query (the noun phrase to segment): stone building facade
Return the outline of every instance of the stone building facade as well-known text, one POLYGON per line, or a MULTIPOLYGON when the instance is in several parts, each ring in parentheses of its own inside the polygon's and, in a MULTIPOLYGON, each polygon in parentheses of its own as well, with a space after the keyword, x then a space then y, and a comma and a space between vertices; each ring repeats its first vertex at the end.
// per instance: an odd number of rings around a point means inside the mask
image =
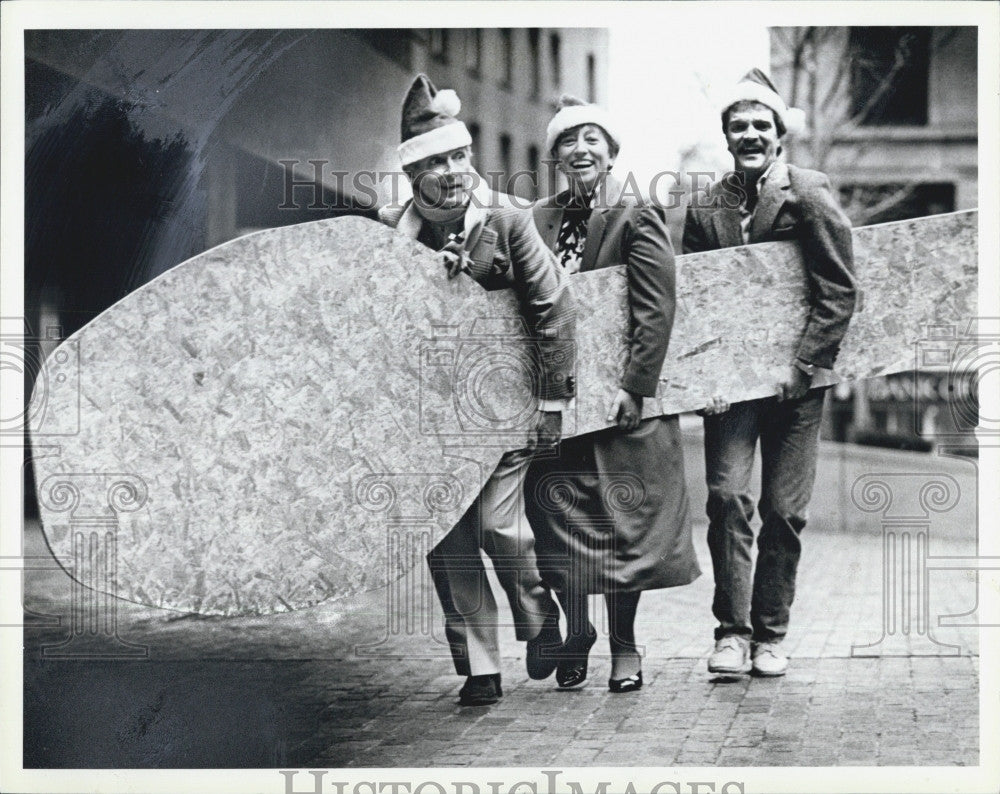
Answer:
MULTIPOLYGON (((807 111, 807 133, 787 142, 789 161, 826 172, 840 194, 841 201, 856 227, 978 207, 978 29, 974 27, 877 27, 778 27, 770 29, 772 79, 786 100, 807 111)), ((941 338, 928 338, 928 346, 952 351, 953 364, 918 363, 917 371, 840 386, 831 392, 825 434, 836 439, 927 449, 940 445, 974 448, 973 430, 978 409, 975 373, 968 368, 968 328, 932 330, 941 338)))

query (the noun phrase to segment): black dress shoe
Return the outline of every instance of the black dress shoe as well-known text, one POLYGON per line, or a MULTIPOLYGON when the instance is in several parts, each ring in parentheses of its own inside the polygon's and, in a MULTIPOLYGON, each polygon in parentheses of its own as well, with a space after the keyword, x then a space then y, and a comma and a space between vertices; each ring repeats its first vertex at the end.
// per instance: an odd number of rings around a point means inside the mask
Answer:
POLYGON ((459 693, 459 704, 463 706, 479 706, 495 704, 503 695, 500 680, 500 673, 496 674, 469 676, 459 693))
POLYGON ((622 679, 609 679, 608 685, 609 689, 612 693, 623 693, 640 690, 643 685, 643 678, 641 670, 636 674, 632 675, 622 679))
POLYGON ((562 648, 556 672, 557 685, 561 688, 571 688, 584 683, 587 677, 589 651, 596 642, 597 638, 596 629, 588 622, 588 632, 582 637, 570 637, 562 648))
POLYGON ((529 678, 536 680, 543 680, 552 674, 559 662, 562 639, 559 627, 559 610, 555 603, 550 601, 549 612, 538 635, 526 643, 526 668, 529 678))

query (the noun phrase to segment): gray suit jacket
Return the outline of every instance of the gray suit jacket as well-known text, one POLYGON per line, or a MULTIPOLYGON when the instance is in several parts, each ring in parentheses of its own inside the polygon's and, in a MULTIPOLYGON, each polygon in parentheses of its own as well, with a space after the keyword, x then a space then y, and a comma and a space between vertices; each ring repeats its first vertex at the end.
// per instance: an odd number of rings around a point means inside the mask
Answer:
MULTIPOLYGON (((832 368, 855 307, 856 295, 850 222, 833 197, 828 178, 822 173, 789 165, 779 161, 768 176, 761 191, 749 234, 749 243, 794 239, 799 243, 805 264, 809 291, 809 315, 796 351, 796 358, 819 367, 832 368)), ((707 199, 696 196, 688 209, 683 238, 684 253, 704 251, 743 245, 738 208, 743 188, 733 173, 711 186, 707 199)))
MULTIPOLYGON (((629 295, 629 357, 621 382, 622 389, 646 397, 655 397, 661 368, 668 348, 675 307, 675 279, 674 256, 662 209, 647 202, 641 205, 636 197, 622 194, 622 185, 609 177, 599 201, 588 221, 586 238, 580 272, 625 264, 629 295)), ((564 192, 540 201, 533 209, 536 224, 546 245, 554 251, 569 192, 564 192)))

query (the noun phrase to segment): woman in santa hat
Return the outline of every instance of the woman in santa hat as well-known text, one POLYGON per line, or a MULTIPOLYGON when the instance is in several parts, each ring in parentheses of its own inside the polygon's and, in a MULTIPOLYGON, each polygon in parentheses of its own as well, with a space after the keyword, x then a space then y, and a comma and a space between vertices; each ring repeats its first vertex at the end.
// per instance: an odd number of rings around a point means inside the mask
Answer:
POLYGON ((643 398, 654 398, 670 335, 674 311, 674 257, 662 208, 627 193, 610 173, 621 146, 615 123, 600 107, 565 95, 547 129, 546 147, 568 184, 567 189, 536 204, 534 220, 545 242, 569 274, 624 264, 628 284, 629 350, 617 394, 608 394, 608 422, 615 427, 562 441, 559 457, 533 461, 526 482, 526 510, 536 537, 536 549, 543 578, 556 590, 567 616, 568 634, 556 672, 560 688, 581 685, 587 678, 588 654, 598 635, 588 616, 588 595, 604 593, 609 615, 611 662, 609 689, 613 692, 635 691, 643 687, 641 661, 633 630, 641 591, 688 584, 700 575, 692 543, 679 425, 676 415, 642 419, 643 398))

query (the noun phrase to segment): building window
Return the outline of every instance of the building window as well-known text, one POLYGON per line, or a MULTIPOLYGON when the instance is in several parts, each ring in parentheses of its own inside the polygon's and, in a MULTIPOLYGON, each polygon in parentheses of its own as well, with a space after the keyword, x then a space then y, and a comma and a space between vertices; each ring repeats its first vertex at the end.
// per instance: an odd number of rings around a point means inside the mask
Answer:
POLYGON ((472 140, 471 147, 474 155, 479 155, 480 131, 480 127, 478 123, 473 122, 466 125, 472 140))
POLYGON ((931 27, 888 27, 875 26, 871 27, 851 27, 850 32, 851 74, 851 114, 859 125, 868 126, 903 125, 908 126, 925 126, 928 120, 928 89, 931 27))
POLYGON ((501 73, 500 84, 504 87, 509 89, 513 83, 513 34, 511 29, 500 29, 501 65, 501 73))
POLYGON ((540 31, 537 29, 528 29, 528 36, 529 66, 530 73, 529 77, 530 81, 530 97, 535 100, 540 96, 541 90, 540 38, 540 31))
POLYGON ((552 33, 549 38, 550 60, 550 67, 553 86, 557 92, 561 91, 562 83, 561 48, 561 39, 558 33, 552 33))
POLYGON ((530 195, 527 196, 532 200, 536 200, 540 194, 541 177, 540 170, 540 154, 538 146, 534 145, 529 145, 527 153, 528 168, 530 172, 530 180, 528 180, 530 187, 530 195))
POLYGON ((587 55, 587 85, 588 101, 592 103, 597 103, 596 77, 596 59, 593 53, 587 55))
POLYGON ((512 170, 512 144, 511 137, 505 133, 499 136, 499 153, 501 174, 498 177, 495 187, 498 191, 507 192, 508 182, 510 178, 512 170))
POLYGON ((361 40, 378 52, 407 69, 412 69, 412 41, 414 37, 414 31, 410 29, 360 29, 344 31, 361 40))
POLYGON ((840 188, 841 202, 855 225, 870 225, 951 212, 955 211, 955 184, 950 182, 906 183, 893 183, 858 185, 845 185, 840 188))
POLYGON ((467 32, 465 52, 465 64, 467 69, 471 72, 478 75, 480 73, 482 64, 482 29, 472 29, 467 32))
POLYGON ((429 53, 432 58, 444 64, 448 62, 449 29, 430 29, 428 37, 428 43, 429 53))

